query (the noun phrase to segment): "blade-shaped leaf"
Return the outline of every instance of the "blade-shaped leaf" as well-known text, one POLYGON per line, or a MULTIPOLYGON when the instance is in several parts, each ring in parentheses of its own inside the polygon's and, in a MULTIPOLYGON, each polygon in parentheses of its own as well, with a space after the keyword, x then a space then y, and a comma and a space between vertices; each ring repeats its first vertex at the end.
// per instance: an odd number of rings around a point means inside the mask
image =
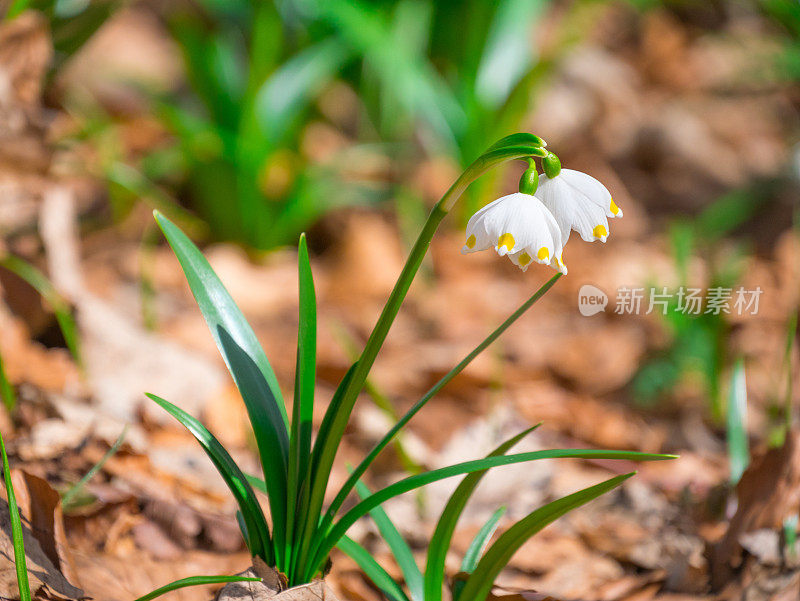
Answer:
POLYGON ((16 408, 17 398, 15 390, 8 378, 5 370, 2 356, 0 354, 0 398, 8 413, 10 413, 16 408))
POLYGON ((559 517, 613 489, 635 474, 634 472, 609 479, 604 482, 556 500, 536 510, 515 524, 500 536, 496 542, 489 548, 467 580, 459 596, 457 601, 485 601, 497 576, 518 549, 532 536, 559 517))
POLYGON ((355 561, 362 570, 383 593, 392 601, 410 601, 408 597, 400 587, 385 570, 372 556, 369 552, 356 542, 345 535, 338 543, 337 547, 355 561))
MULTIPOLYGON (((244 400, 254 432, 269 493, 270 508, 274 524, 284 524, 286 519, 286 482, 289 445, 286 409, 274 372, 252 329, 212 268, 200 251, 174 223, 156 211, 154 215, 179 261, 201 312, 244 400)), ((284 541, 285 531, 283 527, 274 529, 276 556, 279 566, 283 569, 284 541)))
POLYGON ((157 589, 137 599, 136 601, 149 601, 169 592, 182 588, 191 586, 237 582, 261 582, 261 578, 238 576, 196 576, 178 580, 157 589))
POLYGON ((2 462, 4 481, 6 489, 9 512, 16 575, 21 601, 31 601, 31 595, 25 554, 22 524, 11 477, 11 473, 6 450, 2 435, 0 435, 0 452, 2 452, 2 462))
POLYGON ((305 235, 301 235, 298 254, 299 298, 299 320, 294 399, 291 432, 288 478, 287 519, 286 529, 287 533, 287 555, 298 528, 297 508, 303 504, 299 497, 301 490, 308 494, 309 466, 310 461, 314 396, 316 376, 316 301, 313 280, 305 235))
POLYGON ((226 483, 238 504, 247 535, 245 539, 248 543, 251 554, 261 556, 267 563, 272 564, 274 560, 268 526, 265 517, 256 497, 245 476, 231 457, 221 444, 205 427, 201 422, 173 404, 155 395, 147 393, 148 397, 159 405, 182 424, 198 441, 226 483))
POLYGON ((267 358, 252 329, 219 278, 201 252, 175 224, 157 210, 153 214, 180 263, 195 299, 205 319, 213 337, 234 379, 237 380, 237 375, 228 355, 220 340, 220 332, 227 332, 233 341, 252 361, 261 372, 271 396, 260 400, 271 405, 269 413, 282 415, 284 437, 288 448, 288 419, 282 395, 275 375, 267 358))
MULTIPOLYGON (((417 565, 411 550, 383 508, 379 506, 374 508, 369 512, 377 527, 383 539, 389 547, 401 571, 413 601, 423 601, 425 598, 423 594, 424 587, 422 573, 417 565)), ((367 498, 372 494, 368 487, 360 480, 356 486, 357 494, 363 499, 367 498)))
MULTIPOLYGON (((425 577, 425 601, 437 601, 441 599, 442 593, 442 585, 444 578, 446 554, 450 548, 453 534, 457 524, 466 504, 488 469, 484 469, 468 474, 453 492, 443 510, 433 534, 429 547, 425 577)), ((516 435, 503 443, 490 453, 487 457, 494 457, 503 455, 538 426, 538 424, 516 435)))
POLYGON ((740 358, 735 364, 731 380, 727 413, 727 429, 728 449, 730 468, 730 483, 735 486, 738 482, 748 465, 750 460, 748 445, 747 426, 747 392, 744 360, 740 358))
POLYGON ((500 520, 505 513, 506 509, 504 506, 494 512, 473 539, 464 556, 461 566, 460 571, 468 574, 474 571, 481 556, 489 541, 496 530, 500 520))
POLYGON ((553 449, 473 460, 449 466, 421 474, 408 477, 382 489, 359 503, 349 511, 336 523, 319 543, 313 557, 314 567, 319 567, 336 543, 358 519, 362 517, 373 508, 394 497, 433 482, 458 475, 491 468, 542 459, 559 458, 609 459, 639 461, 662 460, 676 458, 672 455, 667 455, 622 451, 586 449, 553 449))

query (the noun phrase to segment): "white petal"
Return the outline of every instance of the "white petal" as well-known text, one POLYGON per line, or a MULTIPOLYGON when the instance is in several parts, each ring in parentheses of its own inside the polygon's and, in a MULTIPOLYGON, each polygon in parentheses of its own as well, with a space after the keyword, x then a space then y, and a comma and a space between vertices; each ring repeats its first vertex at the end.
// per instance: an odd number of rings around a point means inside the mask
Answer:
POLYGON ((486 230, 495 245, 495 250, 502 256, 509 253, 513 253, 533 244, 544 236, 553 244, 552 237, 549 233, 549 227, 546 221, 546 211, 542 210, 541 203, 533 196, 521 193, 516 193, 501 198, 501 202, 485 213, 484 222, 486 230))
POLYGON ((606 216, 611 218, 623 216, 622 212, 613 201, 611 194, 603 184, 588 174, 578 171, 563 168, 559 177, 563 177, 568 184, 587 197, 587 199, 601 206, 605 212, 606 216))
POLYGON ((590 242, 596 240, 605 241, 609 233, 609 225, 603 205, 593 201, 586 195, 570 184, 561 175, 549 181, 546 177, 541 178, 537 196, 552 213, 561 230, 563 245, 568 238, 570 229, 577 231, 581 236, 583 240, 590 242))

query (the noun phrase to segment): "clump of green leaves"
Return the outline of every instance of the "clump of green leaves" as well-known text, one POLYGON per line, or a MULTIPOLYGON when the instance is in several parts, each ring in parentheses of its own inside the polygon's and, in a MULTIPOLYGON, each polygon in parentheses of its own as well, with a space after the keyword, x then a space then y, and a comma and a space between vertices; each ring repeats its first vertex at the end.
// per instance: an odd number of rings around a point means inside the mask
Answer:
MULTIPOLYGON (((369 578, 391 601, 442 601, 442 592, 448 583, 445 570, 445 560, 458 521, 470 497, 488 470, 478 470, 466 476, 452 494, 442 512, 428 546, 426 567, 424 573, 417 566, 411 550, 383 509, 378 507, 369 512, 401 570, 408 593, 377 563, 369 552, 354 541, 345 536, 338 544, 339 548, 355 560, 369 578)), ((630 473, 612 478, 604 482, 559 499, 537 509, 512 525, 489 546, 505 508, 496 510, 475 536, 465 554, 458 574, 451 579, 450 592, 453 601, 483 601, 487 596, 496 578, 517 550, 531 537, 557 518, 618 486, 634 474, 630 473)), ((526 430, 506 441, 487 457, 501 457, 536 427, 526 430)), ((357 491, 363 500, 371 494, 363 483, 359 483, 357 491)))
MULTIPOLYGON (((245 475, 217 439, 196 419, 173 404, 152 394, 147 395, 182 423, 200 443, 228 485, 239 506, 238 518, 248 550, 285 575, 290 586, 305 583, 325 572, 330 552, 343 541, 350 526, 391 498, 442 479, 465 474, 483 473, 493 467, 543 459, 568 457, 643 460, 663 459, 667 456, 606 450, 560 449, 505 455, 504 450, 486 457, 407 477, 363 498, 358 504, 339 515, 347 499, 376 457, 427 402, 528 309, 559 279, 560 273, 548 281, 418 401, 355 468, 326 509, 324 501, 334 460, 355 404, 373 364, 424 257, 436 229, 469 184, 492 167, 509 160, 546 156, 543 140, 531 134, 514 134, 500 140, 474 161, 433 208, 416 241, 395 286, 358 360, 351 366, 333 395, 312 445, 316 365, 316 298, 305 237, 301 235, 298 252, 299 286, 299 324, 294 392, 291 420, 273 369, 249 324, 198 248, 174 223, 156 212, 156 219, 181 264, 193 294, 247 408, 262 465, 263 479, 245 475), (271 518, 271 528, 256 498, 254 488, 267 494, 271 518)), ((574 506, 576 499, 587 500, 596 494, 588 493, 544 509, 513 534, 514 540, 574 506)), ((475 567, 482 584, 493 575, 514 543, 503 542, 504 551, 488 551, 475 567)), ((479 595, 483 585, 466 583, 464 595, 479 595)), ((448 546, 449 534, 436 539, 448 546)), ((465 503, 470 490, 454 502, 465 503)), ((461 512, 462 505, 452 510, 454 518, 461 512)))

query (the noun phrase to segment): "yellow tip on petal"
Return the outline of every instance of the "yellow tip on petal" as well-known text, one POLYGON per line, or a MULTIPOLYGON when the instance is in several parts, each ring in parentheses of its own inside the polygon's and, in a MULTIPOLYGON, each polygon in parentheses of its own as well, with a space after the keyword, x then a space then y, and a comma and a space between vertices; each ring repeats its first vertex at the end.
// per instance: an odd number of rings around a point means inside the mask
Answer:
POLYGON ((607 228, 603 225, 597 225, 592 232, 593 236, 598 239, 608 236, 607 228))
POLYGON ((549 252, 548 248, 544 247, 541 247, 538 252, 537 254, 537 258, 543 261, 547 261, 549 258, 549 252))
POLYGON ((615 216, 619 214, 621 211, 619 208, 611 198, 610 205, 610 209, 611 213, 615 215, 615 216))
POLYGON ((527 266, 531 261, 531 258, 529 254, 525 252, 523 252, 519 257, 519 265, 523 267, 527 266))
POLYGON ((467 240, 466 243, 467 248, 471 249, 475 247, 476 242, 476 238, 475 235, 470 235, 467 240))
POLYGON ((514 237, 509 233, 505 233, 498 237, 498 249, 505 246, 508 253, 514 248, 515 242, 514 237))

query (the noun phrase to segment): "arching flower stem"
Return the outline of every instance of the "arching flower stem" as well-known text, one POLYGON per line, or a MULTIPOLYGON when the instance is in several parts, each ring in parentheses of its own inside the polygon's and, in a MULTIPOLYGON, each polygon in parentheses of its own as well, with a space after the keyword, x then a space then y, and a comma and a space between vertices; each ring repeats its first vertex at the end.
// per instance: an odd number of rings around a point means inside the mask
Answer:
MULTIPOLYGON (((519 133, 503 138, 481 155, 464 171, 432 209, 410 253, 394 287, 352 372, 352 376, 340 384, 345 387, 338 402, 337 411, 332 415, 323 435, 316 441, 312 458, 312 487, 308 508, 301 508, 308 517, 303 532, 311 532, 318 526, 314 522, 321 513, 326 488, 336 452, 358 396, 364 386, 368 374, 415 277, 438 227, 470 184, 491 168, 507 161, 532 157, 545 157, 548 153, 543 147, 547 144, 540 138, 531 134, 519 133)), ((316 570, 318 566, 304 565, 299 568, 306 573, 316 570)), ((300 549, 299 557, 308 558, 307 549, 300 549)), ((310 541, 310 537, 304 536, 300 538, 310 541)))

